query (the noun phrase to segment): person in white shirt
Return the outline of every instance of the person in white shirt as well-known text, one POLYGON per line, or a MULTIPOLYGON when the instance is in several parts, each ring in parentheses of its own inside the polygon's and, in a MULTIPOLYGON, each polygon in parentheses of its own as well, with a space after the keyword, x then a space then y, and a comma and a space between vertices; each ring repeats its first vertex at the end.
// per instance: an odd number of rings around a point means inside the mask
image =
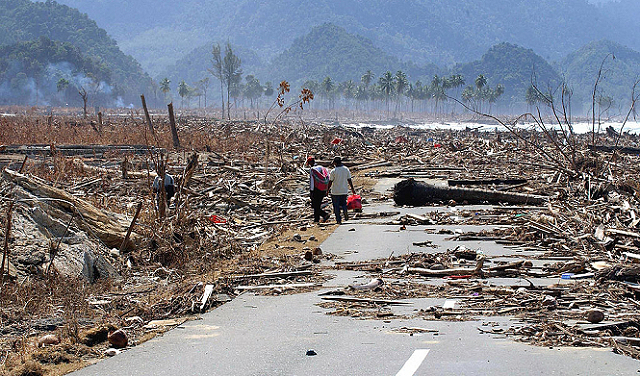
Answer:
POLYGON ((347 196, 349 192, 349 188, 351 188, 351 192, 355 195, 356 193, 352 181, 351 173, 347 167, 343 165, 341 157, 336 156, 333 161, 334 169, 330 172, 328 189, 331 194, 332 203, 337 223, 340 224, 342 223, 341 213, 344 212, 344 219, 348 221, 347 202, 347 196))
MULTIPOLYGON (((167 206, 171 205, 170 204, 171 199, 175 194, 175 190, 174 179, 169 173, 165 173, 164 183, 166 202, 167 206)), ((158 205, 161 203, 160 194, 161 196, 160 188, 160 184, 161 178, 158 176, 156 176, 152 185, 153 192, 156 193, 156 202, 158 205)))

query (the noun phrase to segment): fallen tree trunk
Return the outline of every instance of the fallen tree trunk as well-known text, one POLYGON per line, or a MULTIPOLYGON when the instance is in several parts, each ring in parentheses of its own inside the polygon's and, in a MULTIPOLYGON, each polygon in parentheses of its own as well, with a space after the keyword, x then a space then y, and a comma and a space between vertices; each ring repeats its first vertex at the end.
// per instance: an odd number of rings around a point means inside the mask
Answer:
POLYGON ((114 153, 144 155, 150 153, 154 154, 166 153, 166 149, 151 147, 144 145, 56 145, 52 151, 51 145, 41 144, 35 144, 33 145, 0 145, 0 154, 14 154, 51 156, 54 152, 60 155, 66 156, 87 155, 101 155, 107 152, 114 153))
POLYGON ((79 219, 75 222, 81 230, 94 235, 106 245, 112 248, 119 248, 122 244, 124 249, 133 249, 141 240, 140 236, 133 231, 125 243, 125 240, 129 224, 124 219, 113 213, 105 213, 87 202, 71 195, 65 191, 42 183, 25 175, 6 169, 3 173, 4 177, 14 182, 30 194, 34 196, 41 202, 46 204, 46 209, 50 215, 60 218, 67 218, 75 212, 79 219))
POLYGON ((434 185, 414 180, 411 178, 398 183, 394 188, 394 200, 397 205, 422 206, 433 202, 453 200, 457 202, 466 202, 471 204, 486 203, 492 203, 531 204, 540 205, 546 203, 548 197, 534 195, 478 189, 454 188, 434 185))
POLYGON ((483 257, 478 260, 474 269, 466 268, 457 268, 437 270, 433 269, 419 268, 414 268, 410 267, 405 270, 409 273, 414 273, 419 274, 423 276, 430 277, 442 277, 458 275, 482 275, 482 268, 484 264, 485 258, 483 257))

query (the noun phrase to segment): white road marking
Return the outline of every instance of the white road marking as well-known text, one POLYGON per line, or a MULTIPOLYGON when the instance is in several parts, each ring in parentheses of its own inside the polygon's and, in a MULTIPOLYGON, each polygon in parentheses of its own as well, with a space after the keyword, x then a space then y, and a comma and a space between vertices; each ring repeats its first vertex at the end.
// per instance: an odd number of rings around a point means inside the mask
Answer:
POLYGON ((420 366, 430 350, 428 349, 416 349, 412 355, 406 362, 402 368, 395 376, 413 376, 420 366))

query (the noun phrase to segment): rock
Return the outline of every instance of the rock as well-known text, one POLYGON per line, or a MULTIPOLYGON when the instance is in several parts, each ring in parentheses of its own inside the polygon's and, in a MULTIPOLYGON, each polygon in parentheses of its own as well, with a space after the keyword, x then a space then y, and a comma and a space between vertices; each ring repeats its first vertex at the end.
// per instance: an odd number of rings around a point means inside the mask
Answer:
POLYGON ((303 241, 301 235, 296 233, 296 234, 293 235, 292 240, 299 242, 302 242, 303 241))
POLYGON ((313 255, 315 256, 319 256, 323 254, 322 249, 318 247, 317 247, 313 249, 313 255))
POLYGON ((317 355, 317 352, 315 350, 311 349, 309 349, 308 351, 307 349, 306 355, 309 356, 313 356, 317 355))
POLYGON ((41 347, 49 345, 56 345, 60 343, 60 339, 57 335, 53 334, 49 334, 41 337, 37 340, 37 343, 38 347, 41 347))
POLYGON ((304 259, 308 261, 312 261, 313 259, 313 252, 311 251, 306 251, 304 257, 304 259))
POLYGON ((127 346, 128 344, 128 338, 125 332, 121 329, 120 329, 113 332, 111 332, 108 336, 108 341, 116 348, 123 348, 127 346))
POLYGON ((107 356, 112 357, 121 353, 121 351, 117 349, 112 348, 108 348, 110 349, 105 350, 104 355, 107 356))
POLYGON ((309 241, 317 241, 317 238, 316 237, 312 235, 312 236, 309 237, 309 241))
POLYGON ((637 338, 640 333, 639 329, 637 327, 633 326, 630 326, 625 329, 624 328, 623 335, 626 337, 632 337, 637 338))
POLYGON ((129 317, 125 318, 125 321, 129 324, 143 324, 144 322, 144 320, 139 316, 131 316, 133 317, 129 317))
POLYGON ((586 312, 585 315, 586 320, 592 323, 598 323, 604 320, 605 317, 604 312, 600 311, 602 310, 593 309, 586 312))
POLYGON ((542 306, 546 307, 549 309, 553 309, 556 307, 557 303, 556 298, 552 297, 553 296, 546 295, 542 301, 542 306))
POLYGON ((80 339, 81 343, 87 346, 91 347, 106 341, 108 337, 109 332, 115 330, 115 327, 111 326, 101 325, 90 329, 82 333, 80 339))

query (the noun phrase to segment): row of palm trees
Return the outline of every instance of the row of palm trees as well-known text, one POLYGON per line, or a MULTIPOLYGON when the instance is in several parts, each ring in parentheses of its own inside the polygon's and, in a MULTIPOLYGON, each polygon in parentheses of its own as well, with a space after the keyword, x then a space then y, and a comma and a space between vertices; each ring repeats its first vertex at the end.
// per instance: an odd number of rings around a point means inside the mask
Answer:
POLYGON ((394 113, 404 110, 414 112, 418 106, 420 111, 439 114, 447 111, 446 105, 450 98, 459 98, 473 110, 482 111, 486 103, 493 104, 504 92, 504 86, 498 84, 494 89, 487 87, 487 80, 484 75, 480 75, 474 80, 475 86, 468 86, 462 91, 462 87, 466 84, 465 78, 459 74, 442 77, 435 75, 431 81, 425 84, 419 80, 411 84, 405 72, 399 70, 394 74, 390 71, 386 71, 375 80, 376 77, 370 69, 361 76, 360 83, 352 80, 336 83, 328 76, 321 81, 310 80, 305 82, 302 86, 310 89, 318 96, 325 107, 334 110, 339 100, 343 106, 348 108, 354 106, 357 110, 365 108, 369 109, 378 108, 382 104, 390 116, 392 103, 395 103, 394 113))
MULTIPOLYGON (((311 80, 307 81, 301 86, 309 89, 316 95, 315 108, 321 107, 333 110, 337 107, 359 111, 364 110, 377 110, 386 111, 388 117, 402 111, 416 111, 442 114, 454 110, 455 104, 452 98, 463 103, 470 109, 476 111, 491 111, 491 107, 504 92, 504 86, 499 84, 494 88, 487 87, 487 77, 481 73, 472 84, 465 87, 466 83, 464 76, 457 74, 442 76, 435 75, 428 84, 421 81, 410 82, 406 73, 400 70, 394 73, 388 70, 378 77, 369 69, 361 77, 359 81, 349 80, 336 83, 329 75, 321 81, 311 80)), ((260 97, 270 98, 275 93, 272 85, 269 81, 264 85, 253 75, 246 75, 244 81, 240 81, 230 87, 230 97, 244 107, 246 100, 251 108, 260 108, 260 97)), ((198 108, 202 105, 200 100, 204 95, 204 106, 207 106, 207 91, 210 81, 207 77, 190 86, 183 80, 178 84, 177 91, 182 99, 182 108, 186 97, 189 104, 191 98, 198 97, 198 108)), ((171 81, 166 78, 159 83, 160 90, 166 95, 171 92, 171 81)))

